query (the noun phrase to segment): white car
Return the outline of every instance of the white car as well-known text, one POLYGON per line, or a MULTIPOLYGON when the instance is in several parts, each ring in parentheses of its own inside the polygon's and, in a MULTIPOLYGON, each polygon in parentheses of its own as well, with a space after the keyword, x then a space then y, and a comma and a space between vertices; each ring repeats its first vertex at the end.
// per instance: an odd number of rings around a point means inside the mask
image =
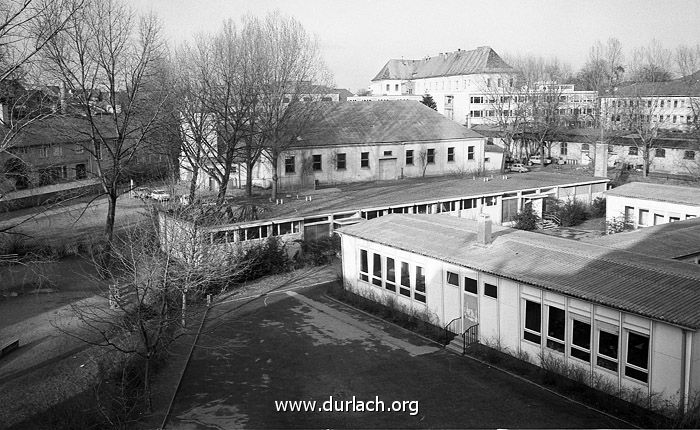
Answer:
POLYGON ((170 195, 166 190, 160 189, 156 189, 151 192, 150 198, 154 200, 159 201, 169 201, 170 199, 170 195))
MULTIPOLYGON (((531 156, 528 161, 529 165, 538 164, 543 164, 543 160, 542 157, 538 156, 531 156)), ((544 158, 544 165, 550 164, 553 161, 549 158, 544 158)))
POLYGON ((527 167, 520 163, 516 163, 511 165, 510 170, 513 172, 517 172, 522 173, 529 172, 529 170, 527 167))

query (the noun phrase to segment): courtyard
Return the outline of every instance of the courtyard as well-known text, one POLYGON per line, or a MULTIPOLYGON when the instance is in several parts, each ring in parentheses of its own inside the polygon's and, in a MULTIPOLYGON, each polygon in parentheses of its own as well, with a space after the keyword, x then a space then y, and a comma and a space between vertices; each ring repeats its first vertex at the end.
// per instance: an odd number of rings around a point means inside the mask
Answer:
POLYGON ((185 373, 166 427, 172 429, 249 428, 519 428, 617 428, 629 425, 476 361, 448 352, 435 343, 327 298, 321 287, 271 295, 247 302, 235 301, 215 306, 211 311, 185 373), (280 410, 283 401, 316 401, 312 411, 303 411, 280 410), (328 410, 340 407, 345 410, 328 410))

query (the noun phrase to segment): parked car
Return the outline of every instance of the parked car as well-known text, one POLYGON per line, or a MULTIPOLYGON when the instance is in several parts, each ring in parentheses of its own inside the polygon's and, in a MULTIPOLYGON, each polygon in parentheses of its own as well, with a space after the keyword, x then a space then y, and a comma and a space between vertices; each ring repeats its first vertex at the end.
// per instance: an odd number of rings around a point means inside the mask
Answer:
POLYGON ((133 190, 133 195, 135 198, 139 198, 143 199, 150 198, 151 192, 150 188, 144 187, 138 187, 133 190))
POLYGON ((511 165, 510 170, 513 172, 525 173, 530 171, 527 167, 520 163, 515 163, 511 165))
POLYGON ((151 192, 150 197, 152 199, 158 201, 169 201, 170 199, 170 195, 166 190, 160 189, 156 189, 151 192))
POLYGON ((528 161, 529 166, 530 165, 537 164, 543 164, 543 160, 545 165, 552 163, 552 161, 550 157, 546 157, 543 159, 539 156, 531 156, 528 161))

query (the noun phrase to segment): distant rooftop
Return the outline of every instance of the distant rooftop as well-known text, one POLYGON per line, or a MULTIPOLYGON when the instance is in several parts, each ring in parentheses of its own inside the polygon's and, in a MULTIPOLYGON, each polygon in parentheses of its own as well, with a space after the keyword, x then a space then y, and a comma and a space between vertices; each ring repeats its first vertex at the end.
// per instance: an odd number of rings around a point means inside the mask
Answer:
POLYGON ((414 215, 392 214, 342 228, 339 234, 356 237, 369 241, 536 286, 552 291, 681 326, 695 329, 700 328, 700 266, 562 238, 537 233, 494 226, 493 241, 488 246, 476 243, 477 222, 446 215, 414 215))
POLYGON ((648 200, 696 206, 700 206, 700 188, 672 185, 638 182, 631 182, 607 191, 606 194, 610 196, 616 196, 636 198, 648 200))
POLYGON ((511 73, 516 71, 504 61, 494 50, 487 46, 483 46, 473 50, 460 50, 431 57, 420 60, 411 60, 395 59, 389 60, 372 81, 385 80, 408 80, 444 76, 465 75, 483 73, 511 73))
POLYGON ((642 228, 633 231, 583 239, 583 241, 611 248, 620 249, 661 258, 676 259, 700 253, 700 217, 687 220, 642 228))
POLYGON ((321 118, 311 127, 303 132, 292 147, 362 144, 413 142, 421 142, 462 139, 481 139, 483 136, 449 119, 418 101, 402 100, 341 103, 321 103, 321 118))
POLYGON ((636 83, 618 88, 613 95, 608 95, 604 97, 623 97, 656 96, 700 96, 700 70, 690 75, 669 81, 657 82, 650 82, 636 83))

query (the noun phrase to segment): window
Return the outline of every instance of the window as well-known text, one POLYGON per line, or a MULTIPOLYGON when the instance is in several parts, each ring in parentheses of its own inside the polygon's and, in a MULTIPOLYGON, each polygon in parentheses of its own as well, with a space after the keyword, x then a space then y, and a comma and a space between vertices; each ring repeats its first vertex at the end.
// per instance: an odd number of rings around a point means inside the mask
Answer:
POLYGON ((372 283, 377 286, 381 287, 382 283, 382 259, 381 255, 374 253, 373 256, 373 278, 372 283))
POLYGON ((446 275, 448 284, 456 286, 459 286, 459 278, 457 274, 449 271, 447 271, 446 275))
POLYGON ((628 334, 627 351, 625 371, 625 375, 632 378, 646 383, 648 380, 648 366, 649 344, 649 337, 635 333, 629 332, 628 334))
POLYGON ((487 283, 484 283, 484 295, 489 297, 496 298, 498 297, 498 287, 495 285, 487 283))
POLYGON ((665 158, 665 149, 663 148, 656 148, 655 151, 655 157, 660 158, 665 158))
POLYGON ((41 146, 39 149, 39 157, 43 158, 47 158, 49 154, 49 147, 47 146, 41 146))
POLYGON ((597 366, 617 372, 618 368, 618 335, 601 330, 600 329, 598 339, 598 353, 596 362, 597 366))
POLYGON ((369 168, 369 152, 362 152, 361 155, 361 167, 364 168, 369 168))
POLYGON ((399 91, 399 84, 395 84, 395 91, 399 91))
POLYGON ((412 165, 414 164, 413 155, 413 150, 406 150, 406 165, 412 165))
POLYGON ((464 277, 464 291, 468 293, 474 294, 478 294, 478 283, 476 279, 468 278, 469 277, 464 277))
POLYGON ((53 156, 61 156, 62 154, 62 146, 58 145, 54 145, 53 148, 53 156))
POLYGON ((290 157, 286 157, 285 160, 285 173, 287 174, 291 174, 295 173, 295 158, 296 157, 292 156, 290 157))
POLYGON ((649 221, 649 211, 644 209, 640 209, 639 211, 638 224, 641 225, 648 225, 649 221))
POLYGON ((385 151, 383 151, 383 155, 384 157, 388 157, 392 156, 393 152, 389 150, 385 151))
POLYGON ((414 295, 415 300, 425 303, 426 299, 425 292, 426 294, 425 277, 424 270, 421 266, 416 266, 416 284, 415 288, 414 295))
MULTIPOLYGON (((470 98, 470 103, 481 104, 483 103, 484 98, 481 96, 473 96, 471 97, 470 98)), ((490 80, 489 81, 490 83, 490 80)))
POLYGON ((454 147, 448 147, 447 150, 447 161, 450 162, 454 162, 455 160, 455 158, 454 147))
POLYGON ((321 171, 322 169, 322 156, 319 154, 314 154, 312 160, 312 170, 315 171, 321 171))
POLYGON ((590 148, 589 144, 585 143, 582 143, 581 146, 581 151, 586 152, 590 151, 590 148))
POLYGON ((483 111, 481 110, 474 110, 470 111, 470 116, 476 118, 484 117, 483 116, 483 111))
POLYGON ((487 206, 492 206, 496 205, 497 201, 497 196, 488 196, 490 197, 486 197, 482 198, 482 204, 484 204, 487 206))
POLYGON ((549 306, 548 316, 547 337, 546 346, 549 348, 559 352, 564 353, 565 349, 565 325, 566 327, 565 310, 555 307, 549 306))
POLYGON ((390 91, 390 84, 386 84, 386 91, 390 91))
POLYGON ((80 154, 82 154, 84 151, 84 147, 80 144, 76 144, 75 147, 74 152, 80 154))
POLYGON ((564 156, 567 155, 568 149, 568 143, 566 142, 561 142, 560 145, 560 155, 564 156))
POLYGON ((435 160, 435 149, 431 148, 430 148, 428 149, 427 150, 427 164, 434 164, 435 160))
POLYGON ((346 153, 338 153, 337 156, 336 162, 336 166, 337 170, 345 170, 346 168, 346 153))
POLYGON ((410 276, 409 265, 405 262, 401 262, 401 283, 399 293, 409 298, 411 296, 410 289, 411 289, 410 280, 410 276))
POLYGON ((360 250, 360 280, 364 281, 368 281, 369 280, 368 273, 368 258, 367 251, 365 250, 360 250))
POLYGON ((674 108, 677 108, 678 106, 678 100, 674 100, 673 104, 674 108))
POLYGON ((629 147, 628 155, 634 155, 634 156, 638 155, 638 148, 635 146, 631 146, 633 147, 629 147))
POLYGON ((591 327, 588 323, 577 320, 573 320, 573 329, 571 346, 570 351, 570 356, 586 361, 590 361, 590 341, 591 327))
POLYGON ((664 215, 658 214, 654 214, 654 225, 664 224, 664 215))
POLYGON ((523 339, 539 344, 541 343, 541 304, 527 300, 525 302, 525 321, 523 335, 523 339))
POLYGON ((688 151, 684 151, 684 159, 692 160, 695 159, 695 151, 689 150, 688 151))
POLYGON ((625 208, 624 217, 626 222, 633 222, 634 212, 634 208, 629 206, 625 206, 625 208))
POLYGON ((669 221, 670 223, 680 221, 680 217, 677 217, 669 216, 669 221))
POLYGON ((386 277, 385 288, 389 290, 394 292, 396 291, 395 278, 395 263, 394 259, 387 257, 386 262, 386 277))
POLYGON ((473 146, 468 146, 467 149, 467 159, 469 160, 473 160, 474 158, 475 147, 473 146))

